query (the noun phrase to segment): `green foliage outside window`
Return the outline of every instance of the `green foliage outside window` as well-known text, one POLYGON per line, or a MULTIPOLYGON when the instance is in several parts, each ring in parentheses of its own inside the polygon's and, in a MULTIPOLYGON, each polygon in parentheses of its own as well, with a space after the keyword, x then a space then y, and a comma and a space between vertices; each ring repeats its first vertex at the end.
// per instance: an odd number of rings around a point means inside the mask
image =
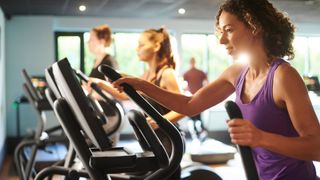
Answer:
POLYGON ((130 75, 139 76, 141 76, 144 70, 143 69, 144 64, 138 58, 136 50, 138 44, 138 40, 140 35, 140 33, 115 33, 114 35, 115 57, 119 65, 119 68, 120 72, 130 75))
MULTIPOLYGON (((181 72, 185 72, 189 67, 189 61, 191 57, 195 57, 197 61, 197 67, 208 73, 209 82, 215 79, 232 63, 231 57, 226 52, 223 46, 221 46, 214 35, 200 34, 182 34, 181 39, 182 51, 180 55, 182 61, 179 63, 181 72)), ((115 57, 118 62, 120 71, 129 75, 140 76, 144 70, 145 64, 138 59, 136 49, 140 33, 130 33, 121 32, 113 34, 113 42, 111 46, 108 50, 108 53, 115 57)), ((320 37, 311 37, 297 36, 294 41, 293 44, 295 52, 295 58, 290 62, 297 70, 302 75, 315 75, 320 76, 320 49, 317 47, 320 42, 320 37)), ((84 70, 86 74, 89 74, 94 64, 94 55, 89 52, 87 44, 89 33, 83 33, 83 42, 81 42, 81 35, 57 35, 57 59, 59 60, 65 57, 69 59, 71 66, 76 69, 81 69, 80 66, 81 43, 84 43, 84 70)), ((175 38, 172 35, 171 38, 175 38)))
POLYGON ((296 37, 294 40, 293 44, 294 48, 295 56, 290 62, 293 67, 298 71, 300 75, 304 75, 305 73, 305 61, 308 49, 308 42, 306 37, 296 37))
POLYGON ((309 39, 310 57, 310 62, 311 66, 310 67, 310 75, 317 75, 319 78, 320 74, 320 50, 319 46, 320 42, 320 37, 310 37, 309 39))
POLYGON ((214 35, 198 34, 183 34, 181 40, 182 38, 182 69, 184 73, 189 67, 189 61, 191 57, 195 57, 197 61, 197 67, 204 71, 208 73, 209 82, 217 78, 231 63, 230 57, 226 53, 223 47, 219 43, 214 35))
POLYGON ((209 62, 209 72, 208 77, 211 81, 216 79, 216 78, 220 76, 225 69, 232 64, 232 60, 230 56, 231 55, 228 55, 224 47, 225 46, 220 45, 215 35, 209 35, 208 37, 209 57, 208 64, 209 62))
POLYGON ((80 38, 77 36, 59 36, 57 40, 58 46, 57 44, 58 50, 58 57, 57 55, 58 60, 60 60, 66 57, 67 57, 71 65, 74 69, 80 69, 80 38))
POLYGON ((204 34, 183 34, 181 38, 182 49, 182 53, 181 58, 182 56, 181 68, 182 72, 184 72, 188 70, 190 66, 189 65, 190 58, 193 57, 196 59, 196 67, 204 71, 207 71, 207 67, 206 69, 204 62, 207 58, 207 50, 206 35, 204 34))

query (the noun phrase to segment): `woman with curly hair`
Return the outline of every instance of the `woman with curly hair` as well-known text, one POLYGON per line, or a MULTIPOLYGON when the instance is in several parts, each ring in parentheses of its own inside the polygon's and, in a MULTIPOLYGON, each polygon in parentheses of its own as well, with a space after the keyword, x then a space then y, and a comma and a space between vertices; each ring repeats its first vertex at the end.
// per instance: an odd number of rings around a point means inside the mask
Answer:
POLYGON ((236 102, 242 111, 244 120, 240 119, 227 120, 228 130, 233 143, 251 147, 259 176, 261 180, 282 179, 299 180, 304 179, 313 180, 317 178, 312 160, 320 161, 320 128, 318 120, 313 108, 303 81, 297 71, 281 58, 286 57, 291 60, 294 56, 292 42, 294 35, 294 27, 287 17, 266 0, 227 0, 219 9, 216 19, 216 29, 218 33, 220 44, 224 45, 229 55, 236 61, 244 53, 248 54, 249 58, 246 64, 235 63, 226 69, 218 78, 189 97, 179 94, 166 91, 138 78, 125 77, 113 83, 115 87, 122 91, 121 83, 131 84, 135 89, 143 92, 167 108, 188 116, 192 116, 221 102, 234 92, 236 93, 236 102))

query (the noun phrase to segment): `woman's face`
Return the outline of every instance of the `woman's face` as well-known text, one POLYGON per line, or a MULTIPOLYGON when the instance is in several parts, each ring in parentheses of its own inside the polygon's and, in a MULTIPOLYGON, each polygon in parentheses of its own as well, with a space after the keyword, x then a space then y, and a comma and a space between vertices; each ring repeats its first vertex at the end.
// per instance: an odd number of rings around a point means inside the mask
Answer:
POLYGON ((138 46, 136 50, 137 52, 137 54, 140 60, 145 61, 149 61, 153 59, 156 55, 157 51, 156 48, 156 44, 153 42, 149 40, 148 34, 144 33, 142 33, 139 39, 138 46))
POLYGON ((229 54, 234 58, 232 59, 236 59, 243 53, 250 54, 254 48, 257 44, 255 40, 256 40, 256 36, 253 35, 252 30, 247 27, 244 23, 238 20, 236 16, 230 13, 223 11, 220 16, 219 19, 219 23, 218 28, 220 32, 220 36, 219 38, 220 44, 224 45, 228 53, 229 54))
POLYGON ((104 47, 104 42, 103 40, 99 40, 96 34, 96 32, 92 31, 90 31, 90 36, 88 42, 88 47, 90 52, 95 53, 98 51, 96 50, 102 47, 100 46, 104 47))

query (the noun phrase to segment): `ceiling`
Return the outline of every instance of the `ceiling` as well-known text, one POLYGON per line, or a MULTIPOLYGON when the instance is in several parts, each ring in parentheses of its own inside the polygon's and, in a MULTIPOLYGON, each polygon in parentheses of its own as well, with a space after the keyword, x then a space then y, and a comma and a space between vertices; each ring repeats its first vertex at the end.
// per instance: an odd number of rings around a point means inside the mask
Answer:
MULTIPOLYGON (((213 19, 217 10, 218 5, 224 1, 220 0, 0 0, 0 4, 7 18, 17 15, 43 15, 66 16, 83 16, 106 17, 129 18, 150 18, 173 19, 213 19), (87 5, 87 10, 84 12, 79 12, 78 7, 82 4, 87 5), (177 12, 179 8, 183 8, 187 11, 183 16, 177 12)), ((279 9, 286 11, 293 20, 299 22, 303 22, 320 23, 320 0, 271 0, 279 9)))

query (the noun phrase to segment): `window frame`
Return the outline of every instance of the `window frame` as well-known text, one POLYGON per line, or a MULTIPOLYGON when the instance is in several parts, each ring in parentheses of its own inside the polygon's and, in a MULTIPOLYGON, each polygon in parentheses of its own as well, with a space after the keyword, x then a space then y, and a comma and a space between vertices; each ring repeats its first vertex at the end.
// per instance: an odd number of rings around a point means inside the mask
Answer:
POLYGON ((56 62, 60 60, 59 58, 58 60, 59 55, 58 48, 58 38, 62 36, 76 36, 80 38, 80 70, 84 72, 84 33, 86 32, 68 32, 56 31, 55 33, 54 31, 55 41, 55 60, 56 62))

